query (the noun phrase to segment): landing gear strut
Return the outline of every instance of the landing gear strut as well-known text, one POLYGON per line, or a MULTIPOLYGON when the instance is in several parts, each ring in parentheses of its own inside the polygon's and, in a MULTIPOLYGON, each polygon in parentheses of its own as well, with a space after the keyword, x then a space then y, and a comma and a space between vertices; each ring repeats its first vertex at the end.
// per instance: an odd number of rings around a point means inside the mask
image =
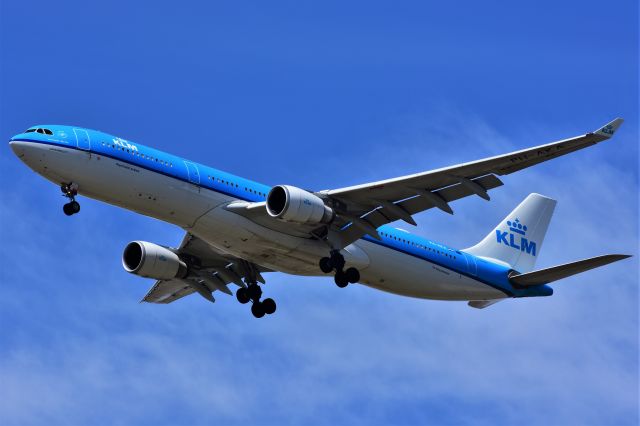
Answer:
POLYGON ((276 310, 276 304, 273 299, 269 298, 260 301, 262 294, 262 290, 258 284, 255 282, 249 284, 247 288, 242 287, 237 290, 236 297, 240 303, 245 304, 251 301, 252 303, 251 311, 255 318, 260 318, 267 314, 273 314, 276 310))
POLYGON ((334 280, 337 286, 341 288, 345 287, 350 283, 357 283, 360 279, 360 273, 356 268, 352 267, 344 270, 345 262, 344 256, 337 250, 332 250, 330 253, 330 257, 324 257, 320 259, 319 266, 323 273, 329 273, 335 270, 334 280))
POLYGON ((77 194, 78 185, 74 183, 67 184, 61 184, 61 190, 64 196, 71 201, 63 206, 63 212, 68 216, 76 214, 80 211, 80 204, 74 199, 77 194))

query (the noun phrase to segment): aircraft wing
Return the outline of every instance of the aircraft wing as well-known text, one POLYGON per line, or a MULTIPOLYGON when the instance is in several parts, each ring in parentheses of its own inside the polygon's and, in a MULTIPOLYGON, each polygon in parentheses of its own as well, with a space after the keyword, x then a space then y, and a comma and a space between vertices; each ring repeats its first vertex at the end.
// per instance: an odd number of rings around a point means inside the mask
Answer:
POLYGON ((243 259, 220 253, 204 241, 187 232, 176 252, 181 258, 187 258, 192 266, 187 277, 179 279, 163 280, 157 281, 140 302, 159 303, 167 304, 196 292, 209 301, 214 302, 212 292, 219 291, 232 295, 228 285, 232 283, 242 287, 246 287, 245 281, 250 282, 265 282, 260 272, 268 272, 269 270, 243 259))
POLYGON ((509 174, 557 157, 591 146, 610 138, 624 121, 620 117, 595 131, 579 136, 476 161, 466 163, 416 174, 332 190, 321 191, 316 195, 332 200, 337 207, 338 219, 335 239, 341 242, 343 247, 356 240, 365 234, 378 238, 375 229, 382 225, 400 219, 415 225, 412 215, 431 208, 436 207, 449 213, 453 212, 448 202, 471 195, 477 195, 489 201, 487 191, 503 184, 497 176, 509 174))

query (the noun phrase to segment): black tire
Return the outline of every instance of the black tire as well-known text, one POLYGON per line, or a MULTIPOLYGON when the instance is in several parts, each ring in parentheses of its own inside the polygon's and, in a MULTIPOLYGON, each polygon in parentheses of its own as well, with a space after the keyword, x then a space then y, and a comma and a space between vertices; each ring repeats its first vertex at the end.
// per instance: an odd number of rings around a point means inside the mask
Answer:
POLYGON ((349 283, 347 276, 344 272, 339 272, 335 274, 334 280, 335 282, 338 287, 342 288, 346 287, 349 283))
POLYGON ((358 270, 356 268, 350 267, 345 272, 345 274, 349 283, 357 283, 360 279, 360 274, 358 270))
POLYGON ((63 205, 63 211, 65 215, 70 216, 74 214, 72 210, 71 203, 68 203, 63 205))
POLYGON ((77 201, 73 201, 69 203, 72 213, 75 214, 80 212, 80 205, 77 201))
POLYGON ((264 311, 267 315, 269 315, 273 314, 276 310, 276 304, 274 300, 270 298, 268 298, 262 301, 262 307, 264 311))
POLYGON ((247 292, 246 288, 242 287, 238 289, 236 293, 236 297, 239 303, 244 304, 248 303, 250 300, 250 298, 247 292))
POLYGON ((248 286, 247 291, 247 295, 248 295, 250 299, 255 301, 259 300, 262 294, 262 291, 260 287, 256 284, 252 284, 248 286))
POLYGON ((261 302, 257 301, 252 304, 251 311, 255 318, 260 318, 264 316, 266 312, 265 312, 263 304, 261 302))
POLYGON ((345 260, 343 255, 336 251, 337 252, 332 252, 331 256, 331 260, 330 260, 333 267, 338 271, 343 269, 345 264, 345 260))
POLYGON ((319 264, 320 270, 324 273, 328 273, 332 272, 333 268, 333 266, 330 258, 326 257, 324 257, 320 259, 319 264))

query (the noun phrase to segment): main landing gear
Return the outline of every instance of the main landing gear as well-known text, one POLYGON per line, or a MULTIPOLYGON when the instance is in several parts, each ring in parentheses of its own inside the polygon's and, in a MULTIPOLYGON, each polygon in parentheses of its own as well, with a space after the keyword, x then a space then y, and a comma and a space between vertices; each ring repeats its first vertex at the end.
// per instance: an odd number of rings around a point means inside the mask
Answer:
POLYGON ((251 311, 255 318, 260 318, 267 314, 273 314, 276 310, 276 304, 273 299, 269 298, 260 301, 262 294, 262 290, 258 284, 256 282, 249 284, 247 288, 241 287, 237 290, 236 295, 237 300, 242 304, 246 304, 250 301, 252 302, 251 311))
POLYGON ((345 262, 344 256, 337 250, 332 250, 330 253, 330 257, 322 257, 319 263, 320 268, 323 272, 328 274, 335 270, 334 280, 337 286, 341 288, 345 287, 350 283, 357 283, 360 279, 360 273, 356 268, 352 267, 344 270, 345 262))
POLYGON ((77 194, 78 185, 74 183, 67 184, 61 184, 61 190, 64 196, 71 201, 63 206, 63 212, 68 216, 76 214, 80 211, 80 205, 76 200, 75 202, 75 197, 77 194))

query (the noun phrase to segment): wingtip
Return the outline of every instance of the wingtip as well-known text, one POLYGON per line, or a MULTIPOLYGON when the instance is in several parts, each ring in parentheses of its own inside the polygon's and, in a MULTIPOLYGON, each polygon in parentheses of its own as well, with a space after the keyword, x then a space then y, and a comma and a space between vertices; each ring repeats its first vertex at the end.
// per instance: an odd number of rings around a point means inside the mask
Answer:
POLYGON ((595 133, 608 138, 612 137, 625 120, 619 117, 606 124, 596 131, 595 133))
POLYGON ((625 254, 611 254, 602 256, 603 258, 607 258, 609 261, 609 263, 612 263, 627 259, 633 257, 633 255, 625 254))
POLYGON ((621 260, 633 257, 633 255, 627 254, 619 254, 618 256, 620 259, 621 260))

